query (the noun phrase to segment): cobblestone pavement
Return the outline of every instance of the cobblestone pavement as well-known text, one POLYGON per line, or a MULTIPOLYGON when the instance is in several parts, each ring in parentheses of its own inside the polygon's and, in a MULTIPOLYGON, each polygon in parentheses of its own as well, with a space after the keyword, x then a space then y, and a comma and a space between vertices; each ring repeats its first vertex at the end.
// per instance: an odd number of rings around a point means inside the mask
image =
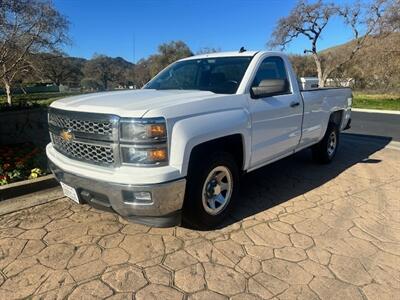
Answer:
POLYGON ((9 214, 0 216, 0 299, 26 298, 43 299, 67 298, 76 299, 108 298, 113 299, 228 299, 396 299, 400 292, 400 151, 383 148, 385 141, 373 143, 344 139, 336 162, 326 167, 311 163, 309 152, 303 152, 244 177, 240 200, 235 213, 221 229, 207 232, 195 231, 181 227, 161 229, 130 223, 114 214, 101 212, 83 205, 77 205, 65 198, 9 214))

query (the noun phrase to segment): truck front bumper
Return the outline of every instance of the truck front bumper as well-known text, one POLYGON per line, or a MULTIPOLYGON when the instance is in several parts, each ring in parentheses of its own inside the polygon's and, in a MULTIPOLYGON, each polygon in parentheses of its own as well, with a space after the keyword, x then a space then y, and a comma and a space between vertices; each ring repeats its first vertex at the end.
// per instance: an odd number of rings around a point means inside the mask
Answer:
POLYGON ((122 216, 135 222, 158 227, 168 227, 180 224, 181 220, 181 211, 183 204, 186 182, 184 178, 172 181, 157 184, 141 185, 122 184, 89 178, 63 170, 49 159, 49 166, 58 181, 66 184, 76 189, 79 199, 81 203, 86 203, 96 208, 109 211, 114 211, 122 216))

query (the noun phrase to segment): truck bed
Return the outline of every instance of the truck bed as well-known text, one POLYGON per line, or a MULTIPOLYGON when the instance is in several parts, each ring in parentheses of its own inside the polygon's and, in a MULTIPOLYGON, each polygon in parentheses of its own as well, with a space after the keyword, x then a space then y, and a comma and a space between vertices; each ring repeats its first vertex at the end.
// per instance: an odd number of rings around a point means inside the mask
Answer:
POLYGON ((331 113, 338 110, 343 111, 342 120, 340 129, 343 130, 346 126, 350 118, 352 99, 352 92, 350 88, 317 88, 319 89, 305 90, 300 92, 303 100, 304 106, 303 128, 309 128, 309 131, 303 131, 301 144, 306 145, 312 141, 318 140, 322 139, 327 127, 331 113))

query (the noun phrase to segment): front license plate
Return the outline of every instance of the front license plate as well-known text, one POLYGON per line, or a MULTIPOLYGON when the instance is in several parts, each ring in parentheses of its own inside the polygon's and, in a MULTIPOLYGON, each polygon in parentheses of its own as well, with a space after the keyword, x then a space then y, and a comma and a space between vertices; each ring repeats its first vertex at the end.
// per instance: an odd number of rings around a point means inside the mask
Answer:
POLYGON ((63 190, 64 195, 72 200, 77 203, 79 203, 79 199, 76 190, 72 187, 62 182, 60 182, 61 186, 63 190))

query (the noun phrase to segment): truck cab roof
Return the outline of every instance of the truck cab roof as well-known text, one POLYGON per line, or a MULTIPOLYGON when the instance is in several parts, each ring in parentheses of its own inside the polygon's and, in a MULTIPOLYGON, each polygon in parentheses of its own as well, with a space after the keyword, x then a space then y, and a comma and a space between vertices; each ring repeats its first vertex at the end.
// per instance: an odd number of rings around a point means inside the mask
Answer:
POLYGON ((247 51, 247 50, 243 52, 235 51, 219 52, 203 54, 192 56, 185 58, 181 59, 180 61, 209 58, 226 57, 244 57, 255 56, 256 54, 260 54, 269 53, 272 55, 277 55, 281 56, 283 54, 282 52, 272 51, 247 51))

